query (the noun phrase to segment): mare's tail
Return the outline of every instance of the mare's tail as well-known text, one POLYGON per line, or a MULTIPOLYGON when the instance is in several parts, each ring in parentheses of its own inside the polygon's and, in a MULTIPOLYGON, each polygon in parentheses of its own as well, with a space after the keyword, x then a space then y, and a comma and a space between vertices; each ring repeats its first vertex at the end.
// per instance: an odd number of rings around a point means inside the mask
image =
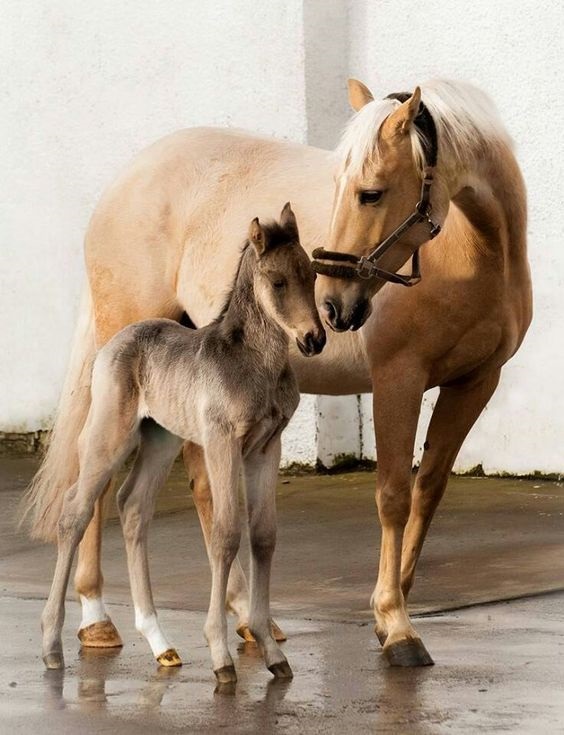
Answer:
POLYGON ((58 522, 64 494, 78 478, 78 438, 86 419, 90 404, 91 369, 95 353, 94 319, 90 292, 87 286, 81 302, 79 318, 74 337, 70 361, 46 454, 24 497, 22 522, 27 518, 30 522, 30 536, 50 542, 56 540, 58 522))

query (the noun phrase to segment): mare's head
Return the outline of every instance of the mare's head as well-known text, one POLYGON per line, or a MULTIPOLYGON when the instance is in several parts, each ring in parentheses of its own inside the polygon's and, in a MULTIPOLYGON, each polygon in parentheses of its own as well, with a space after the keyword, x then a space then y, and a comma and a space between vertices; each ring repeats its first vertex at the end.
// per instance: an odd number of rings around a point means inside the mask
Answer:
POLYGON ((326 338, 315 303, 314 290, 315 277, 309 258, 300 243, 296 219, 289 203, 282 210, 279 223, 261 224, 256 217, 251 223, 249 233, 249 241, 254 248, 257 260, 254 279, 255 295, 265 312, 280 326, 289 337, 295 340, 302 354, 306 356, 312 356, 320 353, 325 344, 326 338))
MULTIPOLYGON (((349 100, 356 113, 346 129, 337 152, 339 159, 328 250, 365 258, 412 213, 420 199, 425 158, 421 131, 415 123, 421 108, 421 93, 418 87, 404 103, 395 98, 375 101, 371 93, 360 81, 349 80, 349 100)), ((343 278, 320 275, 316 287, 316 299, 325 320, 335 331, 359 329, 371 313, 371 298, 386 282, 380 278, 343 278)), ((423 221, 411 226, 377 264, 393 274, 406 263, 417 248, 429 239, 429 228, 423 221)), ((437 191, 433 186, 433 206, 436 202, 437 191)))

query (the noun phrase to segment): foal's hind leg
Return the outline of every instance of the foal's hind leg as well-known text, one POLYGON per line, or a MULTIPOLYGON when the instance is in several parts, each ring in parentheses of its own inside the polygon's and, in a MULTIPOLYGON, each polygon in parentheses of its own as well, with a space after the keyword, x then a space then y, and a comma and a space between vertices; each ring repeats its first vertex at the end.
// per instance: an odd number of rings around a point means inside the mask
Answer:
POLYGON ((468 433, 497 387, 500 371, 496 369, 478 382, 467 382, 452 386, 442 388, 430 422, 423 456, 412 493, 411 510, 404 536, 402 556, 401 584, 404 597, 407 598, 413 583, 415 568, 430 524, 436 509, 444 493, 452 467, 462 444, 468 433))
POLYGON ((251 631, 262 651, 267 668, 278 678, 292 678, 292 671, 284 655, 273 637, 270 620, 270 584, 271 566, 276 540, 276 505, 275 494, 281 450, 280 434, 272 438, 264 450, 258 450, 245 457, 244 464, 245 485, 252 557, 251 592, 251 603, 249 625, 251 631))
MULTIPOLYGON (((174 319, 178 318, 183 309, 174 307, 174 298, 163 290, 163 283, 159 280, 159 271, 147 268, 136 274, 134 289, 129 280, 118 287, 115 281, 109 287, 103 274, 97 280, 90 264, 89 268, 96 323, 96 346, 100 347, 107 343, 119 330, 131 323, 157 315, 174 319)), ((103 596, 103 578, 101 566, 101 556, 104 500, 112 484, 110 480, 96 504, 94 516, 87 529, 78 548, 78 559, 74 580, 74 585, 82 606, 82 616, 78 636, 83 647, 109 648, 122 646, 121 637, 106 611, 103 596)))
POLYGON ((43 645, 43 659, 48 669, 63 668, 63 660, 61 633, 64 620, 64 601, 74 554, 88 524, 93 517, 94 505, 106 486, 112 474, 119 466, 133 447, 136 438, 135 427, 131 421, 126 422, 115 420, 113 425, 106 424, 103 410, 98 412, 92 407, 87 422, 79 440, 79 451, 80 471, 78 481, 66 494, 58 526, 58 556, 50 593, 42 615, 43 645))
POLYGON ((149 526, 153 515, 156 496, 165 482, 171 467, 181 448, 182 440, 151 422, 147 422, 142 425, 140 447, 133 467, 118 493, 117 499, 125 539, 131 588, 135 612, 135 624, 137 629, 147 640, 157 661, 164 666, 177 666, 182 664, 177 653, 170 645, 159 625, 152 595, 149 571, 147 540, 149 526))
MULTIPOLYGON (((198 514, 209 558, 213 513, 213 506, 211 490, 202 447, 187 441, 184 446, 183 453, 184 462, 191 482, 194 501, 198 514)), ((237 615, 237 633, 248 642, 254 640, 248 626, 249 614, 249 591, 246 577, 237 555, 233 562, 229 577, 227 593, 227 609, 237 615)), ((277 641, 286 641, 286 636, 274 621, 271 621, 272 633, 277 641)))

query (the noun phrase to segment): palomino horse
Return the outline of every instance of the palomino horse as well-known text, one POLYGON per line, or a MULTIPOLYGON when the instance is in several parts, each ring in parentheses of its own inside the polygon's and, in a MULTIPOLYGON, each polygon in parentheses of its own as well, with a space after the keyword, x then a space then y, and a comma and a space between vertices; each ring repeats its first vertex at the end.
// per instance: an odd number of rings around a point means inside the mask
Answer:
POLYGON ((169 318, 147 320, 123 327, 98 353, 93 366, 90 410, 79 439, 80 468, 77 482, 66 492, 58 526, 58 558, 49 596, 42 617, 44 663, 50 669, 63 668, 62 635, 65 596, 74 553, 93 515, 95 504, 116 471, 137 446, 136 460, 117 496, 124 533, 137 629, 145 636, 159 664, 174 667, 182 663, 159 626, 149 578, 147 536, 155 500, 185 439, 202 446, 213 492, 213 532, 210 545, 212 589, 205 631, 218 684, 234 684, 237 675, 228 649, 225 605, 229 571, 240 542, 238 488, 240 472, 244 477, 252 557, 251 598, 249 628, 260 646, 268 669, 278 678, 292 678, 291 668, 272 634, 270 611, 270 573, 276 535, 275 494, 283 430, 299 404, 299 387, 289 361, 290 338, 306 357, 321 352, 326 339, 314 298, 314 273, 300 244, 294 215, 288 203, 282 211, 280 222, 262 226, 255 217, 239 264, 234 286, 218 319, 199 330, 187 329, 169 318))
MULTIPOLYGON (((378 634, 390 663, 405 665, 429 664, 430 658, 408 618, 406 602, 424 539, 461 444, 497 386, 502 365, 517 351, 531 319, 531 288, 526 252, 526 201, 524 185, 507 134, 490 100, 478 89, 459 82, 431 81, 410 95, 376 100, 362 83, 350 81, 349 98, 356 111, 335 153, 229 130, 193 129, 172 134, 142 152, 104 195, 91 220, 85 244, 89 283, 50 448, 28 496, 35 536, 53 539, 64 491, 77 479, 76 440, 88 411, 90 366, 95 350, 127 323, 156 316, 179 319, 185 311, 197 326, 209 323, 218 313, 238 260, 237 234, 257 211, 262 218, 275 215, 280 201, 291 199, 299 222, 302 242, 308 252, 325 245, 334 252, 320 262, 316 299, 331 329, 323 355, 308 361, 295 352, 293 362, 302 392, 342 395, 373 391, 378 457, 377 502, 383 533, 378 581, 372 598, 378 634), (414 439, 423 393, 432 386, 440 386, 419 471, 412 487, 414 439), (419 248, 423 279, 415 288, 385 283, 419 248), (359 258, 370 253, 409 218, 390 248, 363 268, 369 278, 349 277, 359 258), (427 204, 415 211, 423 190, 432 207, 430 224, 427 204), (352 256, 352 260, 339 261, 334 251, 352 256), (438 225, 443 231, 426 245, 438 225)), ((100 559, 101 511, 99 507, 81 546, 75 582, 84 609, 79 637, 84 645, 103 646, 122 644, 103 606, 100 559)), ((186 444, 185 457, 205 538, 210 539, 212 498, 200 448, 186 444)), ((248 621, 248 592, 241 566, 233 564, 227 599, 244 635, 248 621)))

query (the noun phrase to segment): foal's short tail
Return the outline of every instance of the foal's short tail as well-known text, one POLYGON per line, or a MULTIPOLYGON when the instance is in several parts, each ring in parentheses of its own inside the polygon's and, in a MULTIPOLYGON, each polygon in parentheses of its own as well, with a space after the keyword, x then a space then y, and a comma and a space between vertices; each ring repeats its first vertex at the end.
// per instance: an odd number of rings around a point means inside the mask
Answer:
POLYGON ((50 435, 48 448, 41 465, 24 496, 22 522, 29 518, 29 532, 33 538, 49 541, 56 541, 57 525, 64 494, 78 478, 78 438, 86 419, 90 403, 91 370, 95 352, 94 320, 90 292, 87 287, 82 299, 78 323, 74 335, 70 360, 53 428, 50 435))

